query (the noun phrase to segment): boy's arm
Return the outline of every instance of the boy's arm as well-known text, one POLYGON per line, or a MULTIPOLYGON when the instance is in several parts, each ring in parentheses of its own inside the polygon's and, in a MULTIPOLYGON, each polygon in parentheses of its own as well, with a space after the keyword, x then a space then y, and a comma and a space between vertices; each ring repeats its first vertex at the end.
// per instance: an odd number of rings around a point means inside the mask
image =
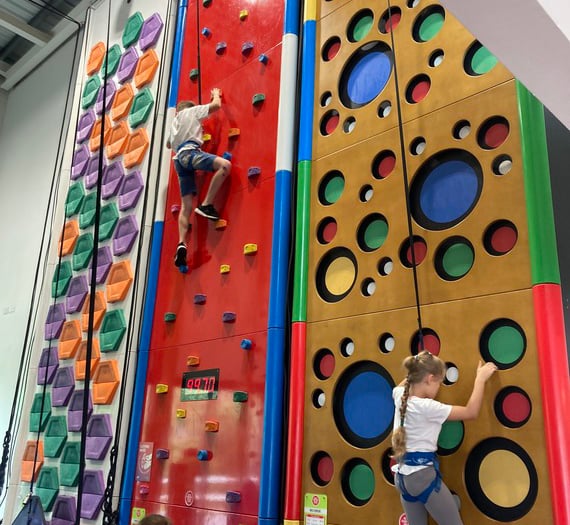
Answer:
POLYGON ((211 91, 212 99, 208 105, 208 114, 210 114, 220 109, 222 104, 221 101, 221 96, 222 94, 221 89, 217 88, 213 88, 211 91))

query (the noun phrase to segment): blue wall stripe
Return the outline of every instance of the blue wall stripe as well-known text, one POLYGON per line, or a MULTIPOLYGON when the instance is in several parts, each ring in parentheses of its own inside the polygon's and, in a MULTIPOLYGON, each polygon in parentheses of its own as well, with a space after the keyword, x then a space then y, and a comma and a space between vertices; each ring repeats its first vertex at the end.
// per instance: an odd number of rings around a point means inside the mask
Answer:
POLYGON ((316 21, 306 21, 304 24, 304 30, 302 46, 302 67, 300 107, 299 134, 299 146, 298 161, 304 161, 311 160, 312 152, 312 144, 314 101, 316 38, 316 21))
POLYGON ((284 34, 294 34, 298 36, 298 32, 300 12, 300 4, 299 0, 287 0, 285 5, 284 28, 284 34))
POLYGON ((187 0, 180 0, 179 3, 177 17, 176 34, 172 61, 170 90, 168 98, 168 107, 175 107, 178 99, 178 92, 184 40, 184 33, 186 20, 187 4, 187 0))
POLYGON ((153 231, 151 244, 150 265, 147 283, 139 348, 137 356, 137 364, 131 412, 130 429, 127 442, 125 461, 123 471, 119 509, 119 525, 130 525, 130 512, 133 495, 133 486, 135 477, 139 445, 141 420, 143 412, 150 343, 157 290, 161 250, 164 228, 164 222, 156 221, 153 226, 153 231))

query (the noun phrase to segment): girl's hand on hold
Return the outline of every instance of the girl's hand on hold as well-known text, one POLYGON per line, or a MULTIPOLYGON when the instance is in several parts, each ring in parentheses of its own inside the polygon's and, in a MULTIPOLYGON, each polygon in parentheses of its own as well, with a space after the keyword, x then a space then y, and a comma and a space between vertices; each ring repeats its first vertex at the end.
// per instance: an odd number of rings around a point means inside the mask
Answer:
POLYGON ((477 371, 476 380, 480 381, 485 382, 490 378, 497 369, 497 366, 493 363, 489 362, 483 363, 479 360, 477 371))

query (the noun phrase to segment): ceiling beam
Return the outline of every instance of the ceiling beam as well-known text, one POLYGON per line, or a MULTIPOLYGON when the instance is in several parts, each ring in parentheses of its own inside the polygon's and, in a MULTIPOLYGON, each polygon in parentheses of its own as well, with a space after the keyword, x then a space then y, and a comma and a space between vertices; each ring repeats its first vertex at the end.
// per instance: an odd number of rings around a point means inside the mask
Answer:
POLYGON ((0 61, 0 75, 5 76, 3 77, 7 76, 8 72, 11 67, 11 65, 3 61, 0 61))
POLYGON ((51 34, 45 32, 35 28, 22 19, 0 8, 0 26, 5 28, 14 33, 37 45, 42 46, 46 44, 51 38, 51 34))

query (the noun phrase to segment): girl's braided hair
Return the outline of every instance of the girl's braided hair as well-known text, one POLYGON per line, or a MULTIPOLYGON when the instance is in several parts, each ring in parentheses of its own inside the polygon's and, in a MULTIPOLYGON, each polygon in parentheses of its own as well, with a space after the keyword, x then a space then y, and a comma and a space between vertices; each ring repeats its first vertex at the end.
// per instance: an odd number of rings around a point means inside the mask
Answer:
POLYGON ((400 461, 403 457, 406 451, 406 433, 404 425, 411 385, 422 382, 426 376, 431 374, 437 377, 444 377, 446 369, 445 363, 436 356, 427 351, 423 351, 416 355, 407 357, 404 361, 403 365, 407 372, 404 387, 404 391, 401 399, 400 412, 400 423, 398 428, 393 432, 392 439, 392 456, 396 461, 400 461))

